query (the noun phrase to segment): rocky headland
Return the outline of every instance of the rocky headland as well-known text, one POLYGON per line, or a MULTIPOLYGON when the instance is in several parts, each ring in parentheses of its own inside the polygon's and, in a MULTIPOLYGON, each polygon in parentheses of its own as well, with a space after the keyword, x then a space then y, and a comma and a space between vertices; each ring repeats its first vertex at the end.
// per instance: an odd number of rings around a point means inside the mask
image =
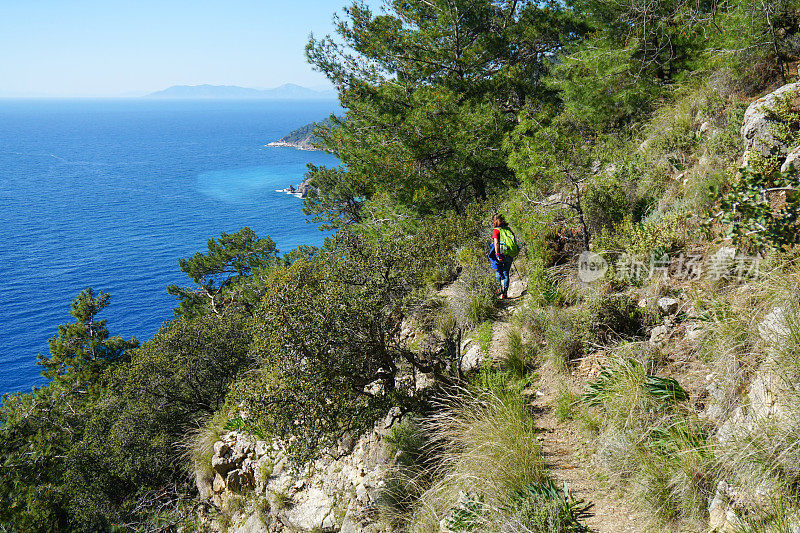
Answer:
POLYGON ((287 147, 301 150, 320 151, 318 146, 319 138, 314 135, 314 131, 317 127, 326 125, 330 120, 324 120, 307 124, 290 132, 276 141, 268 143, 266 146, 273 147, 287 147))

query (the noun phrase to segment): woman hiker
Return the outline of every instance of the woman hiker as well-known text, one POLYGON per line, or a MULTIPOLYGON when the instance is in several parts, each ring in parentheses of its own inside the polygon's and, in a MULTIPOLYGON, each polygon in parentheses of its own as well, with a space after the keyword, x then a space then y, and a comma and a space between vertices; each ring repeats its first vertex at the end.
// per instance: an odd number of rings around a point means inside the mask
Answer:
POLYGON ((494 269, 496 278, 499 286, 496 291, 500 299, 508 298, 508 294, 510 271, 511 266, 514 259, 518 254, 519 250, 514 233, 509 227, 503 216, 496 213, 493 217, 492 246, 488 255, 494 269))

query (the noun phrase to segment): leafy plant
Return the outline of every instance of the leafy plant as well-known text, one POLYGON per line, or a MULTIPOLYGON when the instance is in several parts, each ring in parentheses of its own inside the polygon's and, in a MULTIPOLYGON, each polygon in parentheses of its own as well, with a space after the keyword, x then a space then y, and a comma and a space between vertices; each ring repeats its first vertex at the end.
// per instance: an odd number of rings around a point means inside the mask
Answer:
POLYGON ((723 225, 726 237, 731 238, 735 245, 751 246, 760 250, 767 248, 784 248, 800 243, 800 227, 798 223, 800 215, 800 196, 796 193, 800 185, 800 174, 793 169, 786 172, 777 172, 767 175, 746 168, 741 170, 739 177, 731 191, 718 197, 718 212, 711 214, 702 224, 707 232, 711 232, 715 223, 723 225))
POLYGON ((637 386, 654 398, 667 402, 684 401, 688 399, 688 394, 675 379, 654 376, 647 373, 642 363, 632 358, 628 358, 611 367, 603 368, 594 381, 587 383, 585 392, 582 398, 588 405, 601 406, 618 388, 623 383, 633 386, 637 386))
POLYGON ((530 485, 515 493, 510 510, 512 515, 519 520, 521 524, 538 532, 555 531, 567 533, 591 533, 592 530, 582 522, 592 516, 591 509, 593 504, 582 499, 575 499, 565 485, 560 490, 552 479, 548 479, 540 483, 530 485))

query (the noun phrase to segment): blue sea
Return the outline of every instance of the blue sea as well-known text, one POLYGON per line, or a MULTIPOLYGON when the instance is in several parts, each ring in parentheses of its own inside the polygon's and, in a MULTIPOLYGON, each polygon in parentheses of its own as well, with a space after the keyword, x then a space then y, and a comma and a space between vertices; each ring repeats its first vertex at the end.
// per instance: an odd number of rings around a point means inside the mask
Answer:
POLYGON ((25 391, 44 382, 35 363, 37 352, 47 353, 47 340, 57 333, 58 324, 70 322, 69 302, 88 285, 111 294, 111 305, 101 313, 113 335, 149 340, 172 314, 176 301, 165 290, 170 283, 190 285, 192 281, 178 269, 178 259, 206 249, 207 240, 248 225, 260 236, 270 236, 284 253, 301 244, 320 245, 325 236, 301 214, 302 200, 275 191, 301 182, 308 164, 336 166, 337 160, 330 154, 264 146, 294 129, 339 110, 336 102, 111 99, 99 100, 27 100, 0 100, 0 322, 0 393, 25 391))

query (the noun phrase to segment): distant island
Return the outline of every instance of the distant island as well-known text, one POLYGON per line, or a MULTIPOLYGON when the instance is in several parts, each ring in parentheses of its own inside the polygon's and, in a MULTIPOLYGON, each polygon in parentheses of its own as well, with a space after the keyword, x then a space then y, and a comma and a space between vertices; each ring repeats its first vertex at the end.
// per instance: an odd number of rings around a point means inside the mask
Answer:
POLYGON ((146 97, 161 98, 204 99, 272 99, 319 100, 336 98, 337 94, 335 90, 327 90, 319 91, 293 84, 286 84, 270 89, 259 89, 225 85, 205 85, 179 85, 170 87, 166 89, 148 94, 146 97))
POLYGON ((292 131, 276 141, 268 143, 266 146, 275 147, 289 147, 304 150, 319 151, 317 144, 319 140, 313 133, 315 128, 326 125, 330 123, 330 119, 326 119, 322 121, 317 121, 303 126, 292 131))

